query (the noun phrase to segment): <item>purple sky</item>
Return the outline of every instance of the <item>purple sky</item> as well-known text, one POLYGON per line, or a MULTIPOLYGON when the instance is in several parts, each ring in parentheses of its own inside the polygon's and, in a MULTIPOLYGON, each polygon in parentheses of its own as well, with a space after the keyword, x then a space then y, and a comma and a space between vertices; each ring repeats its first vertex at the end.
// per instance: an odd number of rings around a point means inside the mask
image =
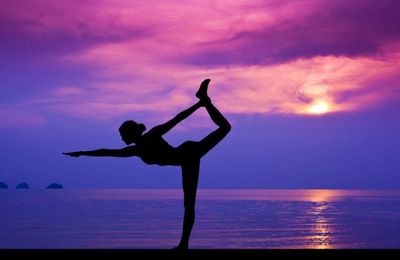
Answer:
MULTIPOLYGON (((130 118, 145 123, 148 128, 165 121, 196 101, 194 94, 203 78, 211 78, 210 97, 233 124, 232 134, 203 159, 200 188, 400 188, 400 23, 400 2, 395 0, 373 0, 225 1, 136 1, 76 1, 14 0, 2 2, 0 13, 0 77, 0 142, 3 148, 0 161, 0 180, 14 186, 23 180, 40 189, 51 182, 58 182, 69 188, 180 187, 180 169, 173 167, 146 166, 137 158, 71 158, 60 155, 65 151, 124 147, 117 130, 121 122, 130 118)), ((177 145, 188 139, 197 140, 215 128, 202 110, 165 137, 171 144, 177 145)))

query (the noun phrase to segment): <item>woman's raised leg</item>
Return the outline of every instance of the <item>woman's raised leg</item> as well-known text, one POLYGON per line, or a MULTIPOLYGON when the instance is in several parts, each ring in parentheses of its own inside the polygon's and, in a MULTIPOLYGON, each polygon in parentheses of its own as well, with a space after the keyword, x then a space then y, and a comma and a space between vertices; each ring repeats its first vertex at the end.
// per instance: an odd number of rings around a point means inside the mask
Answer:
POLYGON ((212 120, 219 128, 211 133, 199 142, 198 141, 201 156, 205 155, 209 151, 218 143, 229 133, 231 129, 231 125, 228 121, 221 113, 212 103, 207 93, 210 80, 206 78, 201 84, 199 89, 195 95, 200 99, 201 104, 205 107, 209 115, 212 120))
POLYGON ((203 156, 211 150, 217 144, 229 133, 231 129, 231 125, 228 121, 212 103, 210 99, 208 98, 206 102, 205 107, 212 120, 218 127, 218 129, 217 129, 208 135, 200 141, 198 143, 200 151, 200 156, 203 156))

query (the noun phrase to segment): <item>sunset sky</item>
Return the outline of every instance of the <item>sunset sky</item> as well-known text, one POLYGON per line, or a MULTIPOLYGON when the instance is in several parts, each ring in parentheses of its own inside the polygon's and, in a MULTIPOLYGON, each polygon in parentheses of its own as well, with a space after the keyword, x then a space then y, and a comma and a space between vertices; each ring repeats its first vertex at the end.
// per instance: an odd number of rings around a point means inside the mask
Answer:
MULTIPOLYGON (((0 141, 2 148, 0 163, 0 180, 13 186, 26 180, 33 188, 44 188, 51 182, 59 182, 70 188, 180 188, 180 169, 175 167, 147 166, 137 158, 69 158, 60 153, 69 151, 124 147, 117 129, 124 120, 131 119, 145 123, 148 129, 167 120, 196 101, 194 94, 203 78, 211 78, 209 93, 214 103, 232 123, 233 128, 228 137, 203 159, 199 188, 400 188, 400 2, 396 0, 275 0, 207 1, 203 0, 175 1, 100 1, 2 0, 0 11, 0 141)), ((201 110, 164 138, 175 146, 188 139, 197 140, 215 128, 205 112, 201 110)))

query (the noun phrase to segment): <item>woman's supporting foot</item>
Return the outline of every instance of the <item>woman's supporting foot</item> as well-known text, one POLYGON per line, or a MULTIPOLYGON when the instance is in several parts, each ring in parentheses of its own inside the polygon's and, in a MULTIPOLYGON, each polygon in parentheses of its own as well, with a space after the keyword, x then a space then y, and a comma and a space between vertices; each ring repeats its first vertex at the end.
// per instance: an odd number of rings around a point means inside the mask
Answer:
POLYGON ((183 251, 184 251, 188 250, 188 246, 187 245, 183 246, 185 245, 179 245, 176 247, 172 248, 172 250, 183 251))
POLYGON ((208 94, 207 93, 208 87, 210 80, 211 79, 207 79, 203 81, 200 86, 198 91, 196 93, 196 97, 200 99, 200 100, 208 98, 208 94))

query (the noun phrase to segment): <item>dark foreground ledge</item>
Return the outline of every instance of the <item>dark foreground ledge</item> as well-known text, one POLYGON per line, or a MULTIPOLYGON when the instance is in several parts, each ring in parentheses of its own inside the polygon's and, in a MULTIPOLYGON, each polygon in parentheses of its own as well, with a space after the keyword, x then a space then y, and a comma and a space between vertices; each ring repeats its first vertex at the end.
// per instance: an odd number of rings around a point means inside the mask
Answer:
POLYGON ((174 258, 181 257, 192 257, 205 259, 207 257, 217 257, 220 259, 236 259, 236 257, 254 257, 259 258, 271 257, 271 259, 276 259, 282 257, 288 257, 300 259, 303 257, 319 259, 330 256, 337 257, 355 256, 356 257, 379 257, 379 259, 387 256, 392 258, 400 253, 400 250, 395 249, 391 250, 372 250, 368 249, 364 250, 299 250, 248 250, 234 249, 224 250, 226 249, 217 250, 197 249, 185 251, 163 250, 106 250, 102 249, 98 250, 90 249, 77 250, 73 249, 29 250, 31 249, 16 250, 2 249, 0 252, 0 256, 27 257, 48 257, 48 259, 53 259, 56 257, 94 257, 110 259, 116 259, 136 257, 156 257, 160 256, 165 257, 170 257, 174 258))

